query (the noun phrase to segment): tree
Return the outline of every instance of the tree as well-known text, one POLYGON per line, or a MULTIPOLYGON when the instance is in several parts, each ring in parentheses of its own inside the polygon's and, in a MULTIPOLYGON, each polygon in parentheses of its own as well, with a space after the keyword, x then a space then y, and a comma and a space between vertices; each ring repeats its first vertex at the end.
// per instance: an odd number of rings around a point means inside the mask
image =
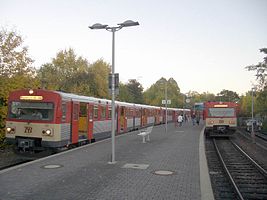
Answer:
POLYGON ((215 101, 215 95, 211 93, 207 92, 201 93, 201 94, 196 91, 189 91, 189 92, 185 94, 187 99, 190 99, 190 102, 188 103, 186 103, 186 108, 193 108, 195 103, 200 103, 208 101, 215 101))
POLYGON ((15 31, 9 31, 5 29, 1 28, 3 29, 0 32, 0 76, 5 77, 9 77, 9 78, 15 75, 33 75, 35 71, 30 65, 34 62, 33 61, 28 55, 28 49, 26 46, 22 46, 23 42, 22 36, 18 35, 15 31))
POLYGON ((181 102, 179 100, 179 96, 181 97, 180 93, 180 89, 178 86, 177 82, 172 78, 171 78, 168 80, 162 77, 161 79, 160 79, 148 89, 144 92, 144 101, 146 104, 158 106, 163 106, 162 104, 162 100, 165 100, 165 90, 167 86, 167 99, 170 100, 171 100, 171 105, 168 105, 168 107, 179 107, 183 106, 181 102))
POLYGON ((235 102, 239 101, 240 98, 237 93, 229 90, 225 90, 225 89, 223 90, 219 93, 217 94, 216 99, 217 101, 230 102, 235 102))
POLYGON ((33 66, 32 68, 33 61, 28 55, 28 48, 25 46, 23 46, 23 41, 22 36, 18 35, 15 31, 9 31, 3 28, 0 32, 0 106, 0 144, 4 137, 4 130, 5 122, 7 111, 7 101, 9 93, 14 90, 24 88, 35 88, 39 86, 38 80, 35 79, 35 70, 33 66))
MULTIPOLYGON (((256 101, 255 103, 257 107, 256 111, 258 115, 259 114, 264 117, 267 117, 267 56, 266 56, 263 58, 263 62, 260 62, 256 65, 252 65, 245 67, 247 70, 252 71, 256 71, 256 80, 258 80, 257 95, 256 101)), ((267 54, 267 48, 263 48, 259 50, 266 55, 267 54)), ((266 121, 266 125, 267 127, 267 123, 266 121)))
POLYGON ((167 83, 167 97, 170 101, 171 99, 171 103, 170 107, 182 107, 183 105, 184 104, 180 104, 179 99, 178 97, 181 96, 180 89, 176 81, 172 78, 170 78, 167 83))
POLYGON ((247 92, 246 95, 241 97, 240 100, 239 105, 240 103, 240 111, 239 115, 245 117, 249 117, 251 116, 251 112, 252 100, 251 92, 247 92))
POLYGON ((100 59, 90 65, 87 60, 81 57, 77 57, 73 49, 66 50, 58 52, 55 59, 54 57, 51 63, 47 63, 43 65, 38 72, 38 76, 41 82, 43 87, 48 89, 55 90, 59 90, 82 95, 91 96, 102 98, 109 98, 108 89, 108 75, 110 71, 110 65, 100 59))
POLYGON ((119 101, 128 102, 133 102, 133 100, 131 94, 129 92, 126 84, 120 83, 119 86, 119 94, 117 98, 119 101))
POLYGON ((217 100, 216 99, 215 95, 211 93, 207 92, 205 92, 201 94, 200 95, 199 97, 201 101, 199 102, 213 101, 217 100))
MULTIPOLYGON (((267 56, 263 58, 263 62, 260 62, 256 65, 252 65, 245 67, 248 71, 256 71, 256 80, 260 81, 259 82, 259 87, 261 88, 265 88, 263 87, 267 86, 267 56)), ((267 54, 267 48, 263 48, 259 50, 261 51, 259 52, 262 52, 266 54, 267 54)))
POLYGON ((255 110, 260 116, 261 114, 261 116, 266 118, 267 116, 267 86, 265 86, 262 90, 257 92, 256 105, 256 110, 255 110))
POLYGON ((61 51, 57 53, 56 58, 53 58, 51 63, 46 63, 39 69, 38 73, 38 77, 42 83, 42 87, 45 88, 55 90, 60 90, 64 91, 73 92, 73 88, 75 88, 75 92, 80 91, 77 87, 77 85, 80 85, 81 81, 79 78, 84 74, 88 73, 89 64, 87 60, 81 57, 77 57, 73 49, 69 48, 68 50, 61 51), (76 77, 76 79, 73 78, 76 77))
POLYGON ((130 102, 139 104, 143 104, 144 103, 143 98, 143 88, 141 84, 135 79, 131 79, 125 86, 126 91, 128 91, 124 93, 127 94, 127 98, 125 98, 123 99, 127 102, 130 102))
MULTIPOLYGON (((254 100, 254 115, 257 116, 266 117, 267 113, 267 90, 262 90, 264 91, 255 91, 253 92, 254 100)), ((248 91, 245 96, 241 96, 239 104, 240 104, 240 115, 243 116, 249 117, 251 116, 252 106, 252 91, 248 91)))
POLYGON ((110 96, 108 90, 108 80, 109 74, 111 71, 111 67, 108 63, 104 62, 101 58, 94 63, 90 65, 89 72, 89 77, 88 75, 90 86, 90 94, 96 97, 103 98, 107 98, 110 96))
POLYGON ((200 94, 196 91, 190 91, 186 94, 185 94, 187 99, 190 99, 190 102, 185 104, 187 108, 193 108, 195 103, 198 103, 203 102, 203 101, 200 96, 200 94))

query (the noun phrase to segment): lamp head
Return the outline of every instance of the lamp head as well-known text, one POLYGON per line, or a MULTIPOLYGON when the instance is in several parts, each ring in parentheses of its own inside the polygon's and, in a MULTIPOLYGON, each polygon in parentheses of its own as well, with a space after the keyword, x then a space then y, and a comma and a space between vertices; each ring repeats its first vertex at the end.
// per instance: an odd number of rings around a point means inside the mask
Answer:
POLYGON ((124 27, 135 26, 139 25, 139 23, 137 22, 135 22, 131 20, 128 20, 124 22, 117 25, 124 27))
POLYGON ((91 26, 88 27, 91 29, 106 29, 108 25, 103 25, 99 23, 97 23, 91 26))

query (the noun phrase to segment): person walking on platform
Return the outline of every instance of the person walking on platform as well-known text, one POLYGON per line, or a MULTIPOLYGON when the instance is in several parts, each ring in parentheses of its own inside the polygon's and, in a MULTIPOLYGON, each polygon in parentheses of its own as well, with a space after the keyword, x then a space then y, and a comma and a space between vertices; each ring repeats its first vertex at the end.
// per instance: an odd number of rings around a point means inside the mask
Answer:
POLYGON ((185 124, 188 120, 188 117, 185 113, 184 118, 184 119, 185 124))
POLYGON ((200 116, 198 114, 196 117, 196 122, 198 126, 200 122, 200 116))
POLYGON ((196 116, 194 112, 191 117, 193 125, 194 127, 196 120, 196 116))
POLYGON ((183 118, 184 117, 180 114, 178 117, 178 123, 180 127, 182 126, 183 118))

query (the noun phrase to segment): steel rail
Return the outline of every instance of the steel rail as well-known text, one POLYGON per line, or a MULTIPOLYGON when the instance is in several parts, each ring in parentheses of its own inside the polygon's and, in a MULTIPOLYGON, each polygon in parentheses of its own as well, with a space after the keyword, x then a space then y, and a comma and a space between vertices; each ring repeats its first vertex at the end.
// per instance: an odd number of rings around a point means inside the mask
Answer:
POLYGON ((230 181, 236 192, 238 196, 241 200, 245 200, 244 199, 240 191, 235 182, 228 169, 224 161, 220 152, 216 143, 216 139, 213 139, 213 143, 215 147, 216 151, 217 155, 218 153, 218 157, 219 157, 225 171, 230 180, 230 181))
POLYGON ((267 178, 267 171, 263 168, 255 161, 245 152, 241 149, 242 148, 238 146, 234 141, 230 140, 231 142, 237 149, 238 150, 248 159, 251 161, 254 166, 258 169, 261 174, 267 178))

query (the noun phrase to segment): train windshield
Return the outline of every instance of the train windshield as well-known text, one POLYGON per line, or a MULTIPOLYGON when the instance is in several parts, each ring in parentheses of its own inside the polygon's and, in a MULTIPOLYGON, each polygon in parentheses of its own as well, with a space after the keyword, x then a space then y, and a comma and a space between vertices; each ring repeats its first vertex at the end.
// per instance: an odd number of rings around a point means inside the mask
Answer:
POLYGON ((34 120, 38 120, 49 121, 53 120, 54 111, 54 107, 53 103, 39 102, 17 102, 13 101, 9 110, 9 119, 14 119, 29 120, 33 121, 34 120))
POLYGON ((208 116, 211 117, 234 117, 235 115, 235 109, 233 108, 209 108, 208 111, 208 116))

